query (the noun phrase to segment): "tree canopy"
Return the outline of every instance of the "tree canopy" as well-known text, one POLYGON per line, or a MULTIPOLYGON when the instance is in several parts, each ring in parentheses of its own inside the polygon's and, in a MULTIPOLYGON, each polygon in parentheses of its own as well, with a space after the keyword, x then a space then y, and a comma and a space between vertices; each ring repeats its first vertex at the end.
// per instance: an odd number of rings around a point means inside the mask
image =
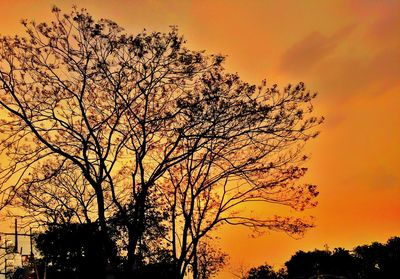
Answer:
POLYGON ((400 261, 400 237, 392 237, 385 243, 374 242, 368 245, 360 245, 356 247, 351 251, 341 248, 336 248, 332 251, 328 249, 322 250, 317 250, 305 252, 300 250, 295 253, 285 264, 286 269, 282 269, 277 272, 270 266, 266 264, 249 270, 244 278, 247 279, 262 279, 321 278, 358 278, 362 279, 366 278, 370 279, 385 278, 398 278, 400 275, 400 268, 398 264, 400 261))
POLYGON ((306 142, 318 134, 314 128, 322 122, 322 118, 314 116, 312 101, 317 95, 308 91, 303 83, 279 88, 264 81, 258 86, 243 82, 238 75, 226 72, 223 65, 225 57, 188 49, 183 38, 174 26, 166 33, 144 31, 136 35, 129 35, 113 21, 106 19, 95 20, 86 10, 74 8, 68 15, 54 7, 54 22, 23 21, 27 36, 0 37, 0 69, 1 145, 1 151, 9 160, 0 168, 1 206, 23 206, 31 220, 47 225, 58 224, 99 224, 100 254, 105 266, 115 266, 109 242, 116 227, 120 235, 119 253, 126 258, 126 274, 134 274, 139 268, 166 252, 171 258, 178 279, 190 269, 194 278, 200 278, 203 262, 200 252, 206 248, 205 240, 219 224, 243 225, 253 228, 274 229, 300 235, 312 225, 302 219, 285 216, 253 216, 242 210, 242 206, 256 202, 275 203, 301 210, 315 206, 316 185, 297 183, 307 170, 302 164, 307 158, 302 151, 306 142))

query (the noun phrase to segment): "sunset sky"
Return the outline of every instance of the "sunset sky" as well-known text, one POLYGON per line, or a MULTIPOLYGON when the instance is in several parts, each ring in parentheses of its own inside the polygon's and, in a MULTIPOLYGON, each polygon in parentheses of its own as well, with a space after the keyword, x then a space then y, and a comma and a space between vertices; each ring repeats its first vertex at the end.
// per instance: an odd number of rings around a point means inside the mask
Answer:
POLYGON ((21 34, 23 29, 19 21, 24 18, 40 21, 50 19, 52 5, 56 5, 68 13, 73 4, 86 8, 96 18, 108 18, 115 21, 129 33, 135 33, 145 28, 150 31, 168 31, 170 25, 176 25, 187 40, 189 48, 227 55, 226 67, 229 71, 238 73, 246 81, 257 83, 266 78, 268 83, 277 83, 282 86, 303 80, 310 90, 320 92, 315 104, 316 112, 327 119, 321 127, 321 135, 309 145, 306 152, 312 157, 307 163, 309 170, 304 182, 317 184, 320 193, 318 207, 302 214, 315 216, 315 228, 307 232, 303 239, 296 240, 283 233, 269 232, 255 238, 250 236, 252 232, 241 228, 224 227, 219 233, 221 238, 219 244, 230 256, 230 263, 218 278, 227 279, 234 278, 232 273, 241 266, 247 268, 267 263, 280 267, 296 250, 324 249, 324 244, 331 248, 340 246, 350 249, 357 245, 377 241, 384 242, 391 236, 400 236, 400 1, 392 0, 350 0, 314 1, 309 0, 253 1, 226 0, 176 1, 168 0, 112 1, 0 0, 0 34, 5 35, 21 34))

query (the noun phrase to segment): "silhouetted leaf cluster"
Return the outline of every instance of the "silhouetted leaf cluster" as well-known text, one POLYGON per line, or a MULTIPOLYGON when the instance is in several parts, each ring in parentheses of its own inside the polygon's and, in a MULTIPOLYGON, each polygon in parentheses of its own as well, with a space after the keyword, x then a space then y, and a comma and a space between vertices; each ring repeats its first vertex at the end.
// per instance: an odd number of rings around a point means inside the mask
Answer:
POLYGON ((369 245, 363 245, 355 247, 352 252, 342 248, 336 248, 332 251, 328 250, 316 250, 308 252, 298 251, 285 263, 286 269, 275 272, 271 266, 265 265, 255 268, 250 269, 245 279, 279 279, 312 278, 331 278, 364 279, 400 278, 400 237, 393 237, 388 240, 386 244, 375 242, 369 245))
POLYGON ((41 260, 46 269, 47 278, 63 278, 68 279, 77 278, 97 278, 101 276, 103 271, 100 266, 104 264, 99 256, 103 254, 103 246, 98 244, 105 243, 110 246, 108 251, 113 251, 112 257, 117 261, 121 261, 118 257, 116 248, 112 239, 103 239, 103 235, 99 230, 98 224, 66 224, 62 225, 50 225, 45 233, 40 234, 35 238, 36 246, 43 256, 41 260))

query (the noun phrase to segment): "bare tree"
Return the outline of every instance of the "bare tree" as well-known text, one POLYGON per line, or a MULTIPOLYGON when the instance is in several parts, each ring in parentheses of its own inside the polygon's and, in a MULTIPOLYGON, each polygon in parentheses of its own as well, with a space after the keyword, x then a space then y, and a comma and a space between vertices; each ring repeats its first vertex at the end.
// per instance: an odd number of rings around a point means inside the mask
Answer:
MULTIPOLYGON (((43 176, 47 171, 49 162, 45 162, 45 165, 40 165, 41 169, 34 172, 29 180, 22 187, 24 191, 19 191, 13 205, 16 207, 25 209, 21 216, 25 221, 26 225, 38 225, 44 227, 50 224, 69 224, 74 223, 85 224, 89 224, 95 221, 97 217, 95 200, 96 196, 92 188, 84 178, 81 172, 72 165, 68 166, 66 164, 60 169, 43 176)), ((15 211, 20 212, 21 210, 15 211)))
POLYGON ((197 131, 204 131, 201 148, 198 145, 199 137, 185 137, 187 151, 196 147, 197 151, 192 153, 180 163, 168 170, 170 177, 159 187, 165 194, 171 209, 171 240, 174 257, 177 261, 177 266, 182 276, 195 257, 200 240, 220 224, 244 225, 255 229, 260 228, 275 229, 299 235, 312 225, 301 219, 273 216, 261 218, 249 215, 244 209, 250 204, 257 202, 273 203, 289 206, 297 210, 302 210, 315 205, 314 199, 318 193, 315 186, 296 184, 297 180, 305 174, 306 168, 300 166, 306 158, 301 151, 305 142, 316 135, 308 130, 321 122, 314 117, 305 118, 306 114, 312 111, 311 100, 316 96, 307 92, 302 83, 294 87, 288 86, 281 92, 274 86, 268 89, 264 83, 256 88, 240 81, 237 75, 223 75, 219 72, 210 72, 204 75, 198 93, 183 101, 184 105, 191 108, 189 117, 197 131))
MULTIPOLYGON (((57 219, 63 216, 86 222, 97 221, 106 238, 110 218, 117 216, 127 238, 124 249, 128 256, 128 271, 135 272, 141 257, 140 248, 149 226, 149 213, 155 206, 171 208, 170 225, 171 236, 166 241, 171 245, 178 278, 182 278, 188 267, 198 255, 200 240, 219 224, 226 223, 298 232, 309 226, 300 220, 289 222, 288 218, 259 219, 242 215, 237 210, 243 204, 258 201, 278 203, 301 209, 311 205, 317 193, 313 185, 298 186, 293 183, 304 174, 302 147, 307 140, 318 135, 311 129, 322 121, 311 115, 313 94, 308 93, 302 84, 279 91, 276 86, 267 87, 265 82, 257 88, 242 81, 237 75, 226 73, 222 65, 224 58, 186 49, 183 40, 172 27, 169 33, 141 33, 135 36, 126 34, 115 22, 103 19, 95 21, 85 10, 74 9, 70 14, 62 14, 58 8, 54 8, 55 20, 50 23, 23 22, 27 37, 0 37, 0 104, 2 111, 1 130, 6 136, 1 142, 2 150, 8 157, 9 164, 2 167, 0 171, 2 206, 11 204, 16 195, 28 201, 28 211, 50 208, 57 219), (58 214, 56 209, 60 204, 62 210, 58 214), (156 195, 160 200, 152 199, 156 195)), ((104 246, 104 268, 111 264, 104 246)))
POLYGON ((222 252, 220 249, 216 248, 213 239, 208 239, 205 241, 203 240, 198 246, 191 268, 193 273, 193 278, 200 279, 207 279, 211 278, 217 274, 224 266, 227 260, 227 254, 222 252))

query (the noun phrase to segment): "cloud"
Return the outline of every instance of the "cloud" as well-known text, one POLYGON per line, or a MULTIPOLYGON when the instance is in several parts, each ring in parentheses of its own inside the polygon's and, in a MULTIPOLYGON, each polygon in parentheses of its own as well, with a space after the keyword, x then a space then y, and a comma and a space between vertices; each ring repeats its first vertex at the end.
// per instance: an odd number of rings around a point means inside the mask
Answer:
MULTIPOLYGON (((324 96, 342 102, 347 102, 349 98, 380 96, 393 89, 400 86, 400 66, 400 45, 381 49, 363 56, 358 56, 353 53, 344 54, 340 56, 336 56, 330 57, 317 66, 315 71, 319 73, 317 79, 318 84, 324 92, 324 96)), ((365 51, 365 49, 360 49, 360 51, 365 51)))
POLYGON ((400 26, 400 18, 397 11, 400 9, 400 5, 396 10, 391 10, 387 12, 380 15, 375 21, 371 23, 366 32, 366 40, 379 45, 385 44, 389 44, 398 41, 398 33, 400 26))
POLYGON ((385 171, 385 168, 384 170, 380 170, 379 173, 378 173, 373 176, 372 176, 374 184, 373 186, 378 187, 398 187, 400 186, 400 182, 398 177, 393 174, 387 173, 383 172, 385 171))
POLYGON ((295 44, 288 48, 281 58, 280 69, 285 72, 292 73, 298 73, 311 70, 317 64, 322 60, 332 54, 341 43, 344 40, 351 34, 354 28, 354 25, 349 25, 339 30, 331 36, 326 36, 318 32, 314 32, 295 44))
POLYGON ((400 74, 400 45, 398 45, 393 47, 382 50, 375 55, 368 65, 366 69, 366 77, 370 82, 375 84, 375 90, 389 90, 393 87, 399 86, 400 82, 399 78, 400 74))

